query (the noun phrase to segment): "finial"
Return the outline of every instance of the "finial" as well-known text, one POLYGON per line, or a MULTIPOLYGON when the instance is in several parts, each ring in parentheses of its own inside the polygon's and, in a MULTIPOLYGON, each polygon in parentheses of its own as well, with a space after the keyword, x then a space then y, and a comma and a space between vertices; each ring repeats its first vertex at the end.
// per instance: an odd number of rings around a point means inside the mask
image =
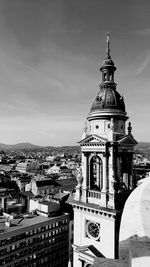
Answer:
POLYGON ((83 130, 82 139, 86 138, 87 136, 87 132, 88 128, 87 125, 87 121, 85 121, 85 124, 83 130))
POLYGON ((87 135, 87 121, 85 121, 84 130, 84 131, 87 135))
POLYGON ((107 33, 107 40, 106 41, 107 45, 106 52, 107 58, 110 58, 110 35, 111 34, 107 33))
POLYGON ((128 134, 131 134, 132 129, 131 124, 131 122, 129 122, 128 127, 128 134))

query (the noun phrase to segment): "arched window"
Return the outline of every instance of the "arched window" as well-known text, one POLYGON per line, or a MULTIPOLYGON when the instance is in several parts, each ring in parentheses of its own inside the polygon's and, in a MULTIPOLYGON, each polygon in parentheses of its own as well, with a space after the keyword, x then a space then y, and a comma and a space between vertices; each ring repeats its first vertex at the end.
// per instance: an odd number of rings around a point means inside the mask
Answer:
POLYGON ((108 74, 104 73, 104 81, 108 80, 107 79, 107 75, 108 74))
POLYGON ((102 176, 103 176, 102 169, 102 161, 100 157, 98 156, 93 156, 90 161, 90 189, 97 190, 101 190, 102 188, 102 179, 103 181, 102 176))

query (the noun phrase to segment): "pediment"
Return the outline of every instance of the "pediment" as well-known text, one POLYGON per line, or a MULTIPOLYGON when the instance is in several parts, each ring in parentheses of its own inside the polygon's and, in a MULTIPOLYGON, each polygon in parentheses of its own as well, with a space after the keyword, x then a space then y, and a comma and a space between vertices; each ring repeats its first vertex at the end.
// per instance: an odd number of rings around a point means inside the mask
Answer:
POLYGON ((80 145, 84 145, 97 144, 105 144, 108 140, 107 139, 97 135, 89 135, 80 141, 79 142, 80 145))
POLYGON ((123 144, 132 145, 133 146, 137 145, 137 141, 135 140, 131 134, 127 135, 126 135, 119 140, 118 139, 118 143, 123 144))
POLYGON ((76 251, 78 251, 80 253, 88 255, 94 257, 99 257, 104 258, 104 255, 98 250, 97 249, 97 248, 92 245, 89 245, 85 246, 74 246, 76 251))

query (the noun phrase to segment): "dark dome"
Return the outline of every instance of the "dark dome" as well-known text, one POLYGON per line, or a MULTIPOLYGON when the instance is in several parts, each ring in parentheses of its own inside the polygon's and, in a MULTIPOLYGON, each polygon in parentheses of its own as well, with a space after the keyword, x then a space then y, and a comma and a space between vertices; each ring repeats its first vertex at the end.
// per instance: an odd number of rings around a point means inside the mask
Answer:
POLYGON ((101 67, 100 68, 101 72, 102 71, 105 69, 110 69, 111 67, 111 70, 115 71, 116 69, 115 65, 112 59, 110 58, 112 57, 108 57, 106 58, 105 58, 103 62, 101 67))
POLYGON ((95 99, 93 103, 92 107, 90 111, 90 113, 96 111, 98 111, 110 109, 117 109, 117 110, 125 112, 125 106, 123 98, 115 89, 111 89, 109 88, 107 89, 101 89, 95 99))
POLYGON ((109 65, 114 66, 114 63, 112 59, 111 58, 107 58, 103 61, 102 66, 104 66, 109 65))

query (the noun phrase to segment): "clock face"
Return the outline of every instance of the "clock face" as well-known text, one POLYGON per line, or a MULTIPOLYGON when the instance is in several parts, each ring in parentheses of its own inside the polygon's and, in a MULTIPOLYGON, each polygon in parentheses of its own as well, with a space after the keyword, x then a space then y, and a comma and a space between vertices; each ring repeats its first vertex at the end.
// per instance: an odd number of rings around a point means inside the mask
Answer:
POLYGON ((99 239, 100 235, 100 225, 99 224, 95 222, 89 222, 91 221, 87 222, 87 226, 86 231, 88 237, 90 238, 94 238, 95 240, 99 239))

